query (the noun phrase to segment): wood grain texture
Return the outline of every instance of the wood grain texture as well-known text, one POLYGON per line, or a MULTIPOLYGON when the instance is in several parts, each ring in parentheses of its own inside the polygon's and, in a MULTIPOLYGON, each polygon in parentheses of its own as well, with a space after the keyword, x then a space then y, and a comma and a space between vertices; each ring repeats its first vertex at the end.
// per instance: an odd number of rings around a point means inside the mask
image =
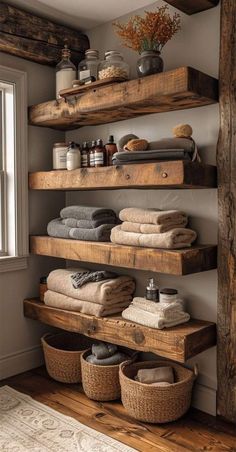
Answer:
POLYGON ((29 174, 29 188, 36 190, 81 190, 133 188, 199 188, 216 187, 216 167, 212 165, 206 165, 197 163, 178 161, 165 162, 141 164, 96 168, 83 168, 72 171, 58 171, 36 172, 29 174))
POLYGON ((132 349, 156 353, 160 356, 172 359, 179 362, 184 362, 188 359, 215 345, 216 341, 215 323, 193 320, 185 324, 162 330, 157 330, 139 325, 125 320, 120 316, 96 317, 76 312, 68 311, 49 307, 36 299, 24 300, 24 315, 35 320, 39 320, 43 323, 66 330, 83 334, 92 338, 120 345, 126 346, 132 349))
POLYGON ((37 16, 33 14, 4 3, 0 2, 0 51, 8 53, 34 61, 38 63, 53 65, 57 64, 60 59, 61 51, 66 41, 72 52, 72 59, 75 64, 79 62, 83 58, 84 52, 89 46, 89 41, 87 36, 77 31, 43 18, 37 16))
POLYGON ((62 130, 68 130, 86 125, 92 125, 109 123, 148 114, 153 113, 192 108, 211 104, 218 101, 218 81, 215 79, 192 68, 187 67, 183 67, 174 70, 149 76, 123 83, 92 90, 80 96, 74 96, 69 99, 55 100, 32 106, 29 109, 29 123, 33 125, 56 128, 62 130))
POLYGON ((128 445, 141 452, 201 452, 205 451, 214 452, 233 452, 235 448, 236 436, 235 427, 216 418, 192 408, 182 419, 170 424, 144 424, 131 418, 119 401, 102 403, 89 400, 83 392, 81 385, 62 384, 52 380, 47 374, 44 368, 40 368, 7 379, 1 382, 0 385, 8 385, 21 392, 28 394, 36 400, 58 411, 75 419, 92 428, 128 445))
POLYGON ((207 10, 216 6, 219 2, 219 0, 166 0, 166 2, 189 15, 190 15, 203 11, 207 10))
POLYGON ((216 268, 216 246, 212 245, 195 246, 181 250, 168 250, 129 246, 118 245, 110 243, 82 241, 70 239, 55 238, 47 236, 30 236, 30 249, 33 254, 56 257, 85 262, 110 265, 117 267, 130 268, 141 270, 145 270, 176 275, 184 275, 208 270, 216 268))
POLYGON ((219 245, 218 258, 219 264, 218 303, 218 414, 229 420, 236 422, 236 224, 235 220, 236 214, 236 30, 235 26, 236 20, 236 0, 222 0, 221 9, 221 39, 220 62, 220 132, 217 151, 217 160, 219 172, 219 245))

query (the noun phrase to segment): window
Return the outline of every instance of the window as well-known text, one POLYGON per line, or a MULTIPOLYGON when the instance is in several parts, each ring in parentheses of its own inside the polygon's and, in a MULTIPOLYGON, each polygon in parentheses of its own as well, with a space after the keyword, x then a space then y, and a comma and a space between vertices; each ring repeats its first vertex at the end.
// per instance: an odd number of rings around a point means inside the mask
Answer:
POLYGON ((9 68, 0 66, 0 271, 15 270, 26 267, 27 262, 26 257, 28 254, 28 201, 27 178, 27 99, 26 73, 9 68))

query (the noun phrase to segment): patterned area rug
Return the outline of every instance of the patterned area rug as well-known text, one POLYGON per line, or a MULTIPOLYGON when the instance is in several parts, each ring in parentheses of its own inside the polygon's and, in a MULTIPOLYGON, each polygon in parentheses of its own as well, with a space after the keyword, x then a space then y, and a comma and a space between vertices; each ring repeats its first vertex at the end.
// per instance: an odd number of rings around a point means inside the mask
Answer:
POLYGON ((58 412, 7 386, 3 386, 0 390, 0 451, 3 452, 94 452, 135 452, 133 449, 111 438, 84 425, 70 417, 63 415, 58 412))

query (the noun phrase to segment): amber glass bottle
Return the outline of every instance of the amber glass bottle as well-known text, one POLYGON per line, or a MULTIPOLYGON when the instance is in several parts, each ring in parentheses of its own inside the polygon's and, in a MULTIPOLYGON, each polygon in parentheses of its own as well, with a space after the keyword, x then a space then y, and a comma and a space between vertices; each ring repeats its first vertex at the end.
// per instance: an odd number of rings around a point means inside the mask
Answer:
POLYGON ((94 155, 95 167, 101 167, 106 166, 106 150, 104 146, 103 145, 103 141, 100 139, 98 139, 95 146, 94 155))
POLYGON ((95 167, 95 155, 94 153, 96 145, 96 141, 92 141, 91 146, 89 150, 89 166, 91 167, 95 167))
POLYGON ((88 142, 83 142, 81 153, 81 167, 89 167, 89 149, 88 142))
POLYGON ((114 139, 113 135, 110 135, 108 141, 109 142, 105 145, 106 153, 107 166, 111 166, 113 165, 112 160, 113 155, 118 151, 117 148, 115 141, 114 143, 114 139))

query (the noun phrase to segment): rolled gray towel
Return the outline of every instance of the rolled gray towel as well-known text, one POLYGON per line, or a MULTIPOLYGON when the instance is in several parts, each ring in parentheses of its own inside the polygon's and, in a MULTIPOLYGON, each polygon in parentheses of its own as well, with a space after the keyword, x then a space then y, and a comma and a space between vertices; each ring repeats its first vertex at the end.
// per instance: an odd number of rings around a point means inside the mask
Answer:
POLYGON ((109 357, 113 355, 117 352, 118 349, 116 345, 107 343, 100 342, 97 344, 93 344, 92 347, 92 354, 98 359, 104 359, 109 357))
POLYGON ((62 223, 69 227, 74 228, 78 228, 93 229, 103 224, 114 224, 114 225, 118 223, 118 219, 114 216, 108 217, 105 216, 98 220, 78 220, 74 218, 67 218, 62 220, 62 223))
POLYGON ((111 365, 116 365, 121 363, 129 359, 128 355, 125 354, 121 352, 118 352, 113 355, 107 358, 103 359, 98 359, 93 355, 89 355, 85 360, 93 364, 98 365, 104 366, 111 365))
POLYGON ((106 208, 102 207, 96 207, 77 205, 72 205, 74 206, 69 206, 62 209, 60 213, 61 218, 65 219, 66 218, 73 218, 79 220, 100 220, 101 218, 112 217, 116 217, 116 216, 115 212, 111 209, 106 208))
POLYGON ((105 224, 93 229, 77 228, 71 228, 69 232, 69 237, 73 239, 80 240, 89 241, 102 242, 106 242, 110 241, 111 230, 115 226, 111 224, 105 224))
POLYGON ((47 226, 47 232, 49 236, 55 237, 66 238, 70 238, 70 235, 69 235, 71 228, 63 224, 60 218, 56 218, 49 222, 47 226))

